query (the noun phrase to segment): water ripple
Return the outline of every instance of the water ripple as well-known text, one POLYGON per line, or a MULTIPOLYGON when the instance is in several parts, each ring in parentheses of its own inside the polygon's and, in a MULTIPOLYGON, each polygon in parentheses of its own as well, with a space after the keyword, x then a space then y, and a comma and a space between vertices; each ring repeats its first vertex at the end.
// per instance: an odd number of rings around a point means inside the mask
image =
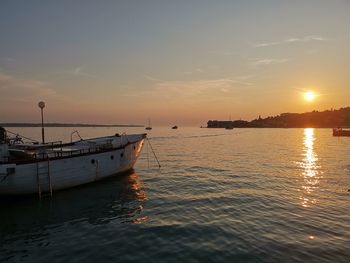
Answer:
POLYGON ((347 262, 350 255, 350 193, 350 169, 348 157, 350 150, 350 140, 335 140, 328 130, 280 129, 263 129, 235 130, 226 133, 220 130, 182 128, 176 131, 152 129, 152 146, 156 151, 162 166, 159 170, 152 156, 145 148, 135 167, 135 172, 98 183, 56 193, 53 199, 39 202, 36 198, 0 199, 0 262, 189 262, 347 262))

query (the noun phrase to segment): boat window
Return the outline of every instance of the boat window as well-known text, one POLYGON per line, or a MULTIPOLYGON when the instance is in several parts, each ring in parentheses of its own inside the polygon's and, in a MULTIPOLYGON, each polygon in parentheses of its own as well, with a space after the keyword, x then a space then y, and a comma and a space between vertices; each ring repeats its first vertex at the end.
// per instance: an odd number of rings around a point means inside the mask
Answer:
POLYGON ((114 159, 114 155, 111 155, 110 159, 111 158, 112 161, 114 159))
POLYGON ((120 156, 123 157, 124 155, 124 153, 121 153, 120 156))
POLYGON ((92 159, 91 162, 93 165, 95 163, 95 159, 92 159))

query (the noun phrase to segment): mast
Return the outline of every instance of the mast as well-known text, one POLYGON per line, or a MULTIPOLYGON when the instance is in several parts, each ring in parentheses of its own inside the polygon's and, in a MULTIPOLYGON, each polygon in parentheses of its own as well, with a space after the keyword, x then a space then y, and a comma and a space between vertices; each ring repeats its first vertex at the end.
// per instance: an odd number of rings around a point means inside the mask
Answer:
POLYGON ((42 142, 44 145, 45 141, 44 126, 43 110, 45 106, 45 102, 41 101, 38 104, 38 105, 41 110, 41 118, 42 134, 42 142))

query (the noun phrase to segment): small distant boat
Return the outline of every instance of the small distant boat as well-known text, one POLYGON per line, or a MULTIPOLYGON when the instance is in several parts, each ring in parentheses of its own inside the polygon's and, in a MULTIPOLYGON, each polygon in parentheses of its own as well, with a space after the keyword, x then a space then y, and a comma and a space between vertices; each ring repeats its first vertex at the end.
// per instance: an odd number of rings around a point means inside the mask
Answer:
POLYGON ((178 129, 178 125, 177 127, 176 125, 171 128, 173 129, 178 129))
POLYGON ((229 120, 226 125, 225 128, 225 129, 230 130, 234 129, 233 128, 233 124, 231 119, 231 115, 230 113, 229 120))
POLYGON ((151 123, 149 118, 148 120, 148 126, 144 129, 148 130, 152 130, 152 128, 151 123))
POLYGON ((345 130, 341 128, 333 128, 333 136, 349 136, 350 138, 350 130, 345 130))

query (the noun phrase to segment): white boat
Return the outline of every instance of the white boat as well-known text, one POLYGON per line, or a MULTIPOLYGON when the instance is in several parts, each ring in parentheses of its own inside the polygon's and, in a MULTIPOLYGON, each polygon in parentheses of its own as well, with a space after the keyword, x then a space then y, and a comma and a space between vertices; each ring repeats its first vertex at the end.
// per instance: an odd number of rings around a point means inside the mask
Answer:
POLYGON ((333 136, 350 136, 350 131, 349 129, 337 128, 333 128, 333 136))
POLYGON ((117 135, 88 139, 82 139, 78 141, 67 143, 58 142, 44 143, 21 143, 18 137, 10 139, 7 135, 6 130, 0 127, 0 195, 39 194, 40 199, 43 193, 51 195, 53 191, 64 189, 96 181, 131 170, 141 152, 144 142, 147 134, 117 135))

